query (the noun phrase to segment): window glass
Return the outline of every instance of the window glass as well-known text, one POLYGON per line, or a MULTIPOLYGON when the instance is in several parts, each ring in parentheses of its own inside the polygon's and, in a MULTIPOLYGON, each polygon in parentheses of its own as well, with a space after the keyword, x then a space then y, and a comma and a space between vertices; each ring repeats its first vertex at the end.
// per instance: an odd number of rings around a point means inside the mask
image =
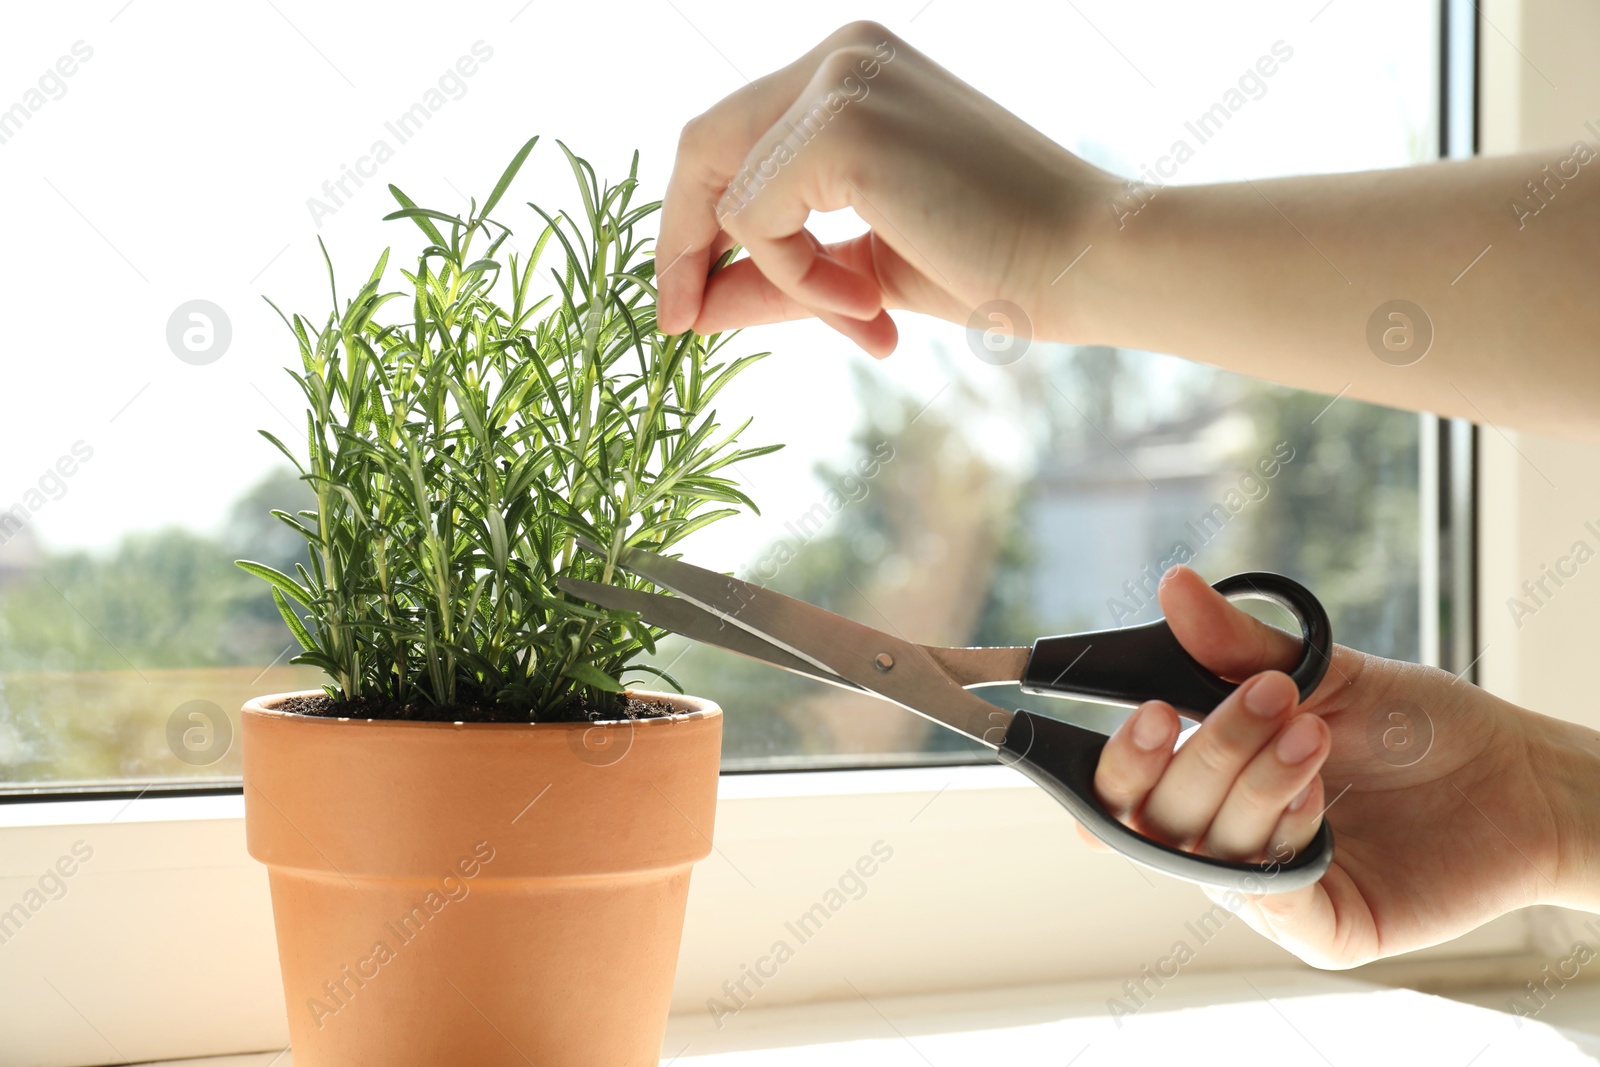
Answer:
MULTIPOLYGON (((0 149, 11 253, 0 266, 11 301, 0 470, 0 790, 230 780, 238 775, 237 708, 248 696, 317 686, 317 671, 288 665, 291 642, 261 584, 231 566, 240 556, 288 565, 303 548, 267 511, 305 507, 306 494, 256 430, 302 434, 299 392, 280 369, 296 357, 293 342, 261 297, 318 316, 329 306, 319 238, 346 282, 358 281, 387 243, 412 247, 384 187, 394 182, 422 204, 457 211, 482 194, 527 135, 543 134, 505 220, 537 233, 524 201, 567 207, 574 197, 556 137, 615 179, 638 148, 647 190, 663 190, 683 122, 855 17, 875 17, 1047 134, 1096 163, 1133 177, 1154 164, 1231 88, 1247 100, 1169 180, 1180 183, 1402 165, 1430 158, 1436 141, 1436 4, 1030 3, 863 5, 824 0, 800 8, 686 0, 608 8, 516 2, 492 7, 390 4, 383 16, 321 5, 131 5, 95 12, 39 5, 16 13, 0 45, 0 149), (1289 50, 1270 78, 1250 75, 1260 57, 1289 50)), ((763 513, 706 529, 683 547, 690 560, 747 576, 927 644, 1022 643, 1047 633, 1153 619, 1148 588, 1181 544, 1204 575, 1277 568, 1310 584, 1331 608, 1337 638, 1386 655, 1418 654, 1418 420, 1403 413, 1270 387, 1157 354, 1036 344, 1006 367, 983 361, 960 326, 903 316, 900 352, 878 365, 814 322, 748 330, 734 345, 774 353, 723 394, 726 418, 755 417, 746 440, 788 444, 737 472, 763 513)), ((655 662, 727 710, 726 767, 740 769, 962 759, 972 754, 913 715, 719 652, 666 640, 655 662)), ((1117 711, 1034 702, 1085 722, 1113 723, 1117 711)), ((814 220, 825 239, 855 232, 860 223, 842 212, 814 220)))

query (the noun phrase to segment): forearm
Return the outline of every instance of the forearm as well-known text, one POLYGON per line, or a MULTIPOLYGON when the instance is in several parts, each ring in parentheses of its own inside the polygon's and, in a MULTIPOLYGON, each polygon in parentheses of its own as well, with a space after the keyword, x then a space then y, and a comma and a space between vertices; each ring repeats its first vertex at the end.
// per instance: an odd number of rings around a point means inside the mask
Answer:
POLYGON ((1600 159, 1591 158, 1575 172, 1570 150, 1385 171, 1146 190, 1142 201, 1110 188, 1098 205, 1084 201, 1087 221, 1072 248, 1091 245, 1068 285, 1052 286, 1051 309, 1073 341, 1169 352, 1289 386, 1502 425, 1600 439, 1600 159), (1433 329, 1431 348, 1417 363, 1397 365, 1416 353, 1391 353, 1388 362, 1369 347, 1368 321, 1383 303, 1404 298, 1424 309, 1433 329), (1532 178, 1541 184, 1542 202, 1525 185, 1532 178))

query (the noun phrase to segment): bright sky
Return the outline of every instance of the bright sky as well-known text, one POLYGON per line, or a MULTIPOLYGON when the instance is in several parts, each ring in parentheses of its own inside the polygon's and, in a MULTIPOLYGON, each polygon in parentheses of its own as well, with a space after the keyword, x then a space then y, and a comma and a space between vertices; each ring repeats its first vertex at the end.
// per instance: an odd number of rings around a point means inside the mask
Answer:
MULTIPOLYGON (((615 178, 638 147, 647 195, 661 194, 682 124, 747 80, 786 63, 851 18, 876 18, 1059 142, 1127 175, 1153 161, 1280 39, 1294 58, 1176 177, 1179 182, 1399 165, 1428 156, 1433 142, 1434 4, 1425 0, 1305 0, 1243 3, 975 0, 778 4, 701 0, 642 0, 606 5, 515 0, 463 6, 397 0, 381 5, 102 2, 11 10, 0 50, 0 111, 20 101, 64 55, 80 57, 70 78, 46 79, 46 102, 0 149, 0 193, 8 207, 0 287, 8 296, 0 454, 0 509, 17 500, 80 439, 95 453, 34 523, 50 545, 106 546, 127 530, 175 523, 207 530, 275 460, 256 428, 293 434, 302 420, 299 393, 278 368, 296 357, 292 341, 260 296, 320 318, 328 300, 315 238, 322 236, 351 289, 388 242, 413 243, 407 224, 378 221, 392 206, 383 185, 394 181, 426 207, 465 208, 460 192, 482 195, 526 136, 543 136, 510 201, 568 206, 573 190, 556 137, 615 178), (217 303, 232 320, 232 344, 218 362, 198 367, 176 359, 165 340, 173 309, 195 298, 217 303), (417 102, 478 43, 479 66, 421 132, 402 145, 384 126, 417 102), (369 182, 318 227, 306 203, 381 138, 396 149, 369 182)), ((841 452, 856 421, 848 367, 866 359, 819 325, 797 324, 748 331, 739 342, 777 353, 724 395, 726 411, 756 413, 749 441, 791 443, 749 471, 767 518, 732 521, 704 535, 696 554, 734 567, 816 498, 812 462, 841 452)), ((945 383, 928 356, 933 343, 965 354, 961 327, 902 316, 902 351, 875 371, 929 398, 945 383)), ((824 239, 857 231, 853 216, 815 219, 824 239)), ((959 365, 976 379, 1007 373, 966 356, 959 365)), ((536 233, 531 211, 502 211, 508 223, 536 233)))

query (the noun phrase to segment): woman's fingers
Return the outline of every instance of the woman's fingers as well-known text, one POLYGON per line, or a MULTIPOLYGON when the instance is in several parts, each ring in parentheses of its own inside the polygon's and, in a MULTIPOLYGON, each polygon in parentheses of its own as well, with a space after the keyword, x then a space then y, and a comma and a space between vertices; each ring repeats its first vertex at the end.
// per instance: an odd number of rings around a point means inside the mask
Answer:
MULTIPOLYGON (((1183 648, 1207 669, 1224 678, 1238 682, 1264 670, 1290 671, 1304 654, 1301 636, 1284 632, 1243 612, 1190 568, 1178 565, 1167 572, 1160 582, 1157 594, 1167 622, 1183 648)), ((1339 692, 1350 692, 1362 673, 1369 657, 1344 646, 1334 644, 1322 683, 1304 701, 1306 707, 1324 716, 1339 705, 1339 692)))
POLYGON ((851 207, 853 189, 846 162, 851 155, 862 107, 841 92, 849 84, 865 90, 861 72, 879 62, 870 48, 837 49, 823 59, 788 111, 753 145, 717 208, 719 226, 745 247, 751 261, 777 290, 859 342, 859 332, 838 319, 875 321, 886 303, 876 273, 857 269, 833 256, 805 227, 812 212, 851 207), (837 112, 827 102, 839 104, 837 112))
POLYGON ((1253 862, 1264 856, 1281 859, 1272 848, 1281 843, 1298 852, 1314 833, 1318 808, 1308 808, 1311 791, 1318 781, 1317 773, 1330 748, 1330 733, 1324 721, 1312 714, 1299 714, 1288 721, 1240 772, 1206 832, 1203 849, 1208 855, 1227 860, 1253 862))
MULTIPOLYGON (((1292 861, 1315 837, 1325 803, 1318 773, 1332 746, 1328 726, 1316 714, 1298 713, 1298 693, 1288 676, 1270 671, 1251 678, 1215 709, 1180 749, 1173 750, 1182 725, 1173 707, 1155 700, 1140 706, 1106 742, 1095 775, 1096 794, 1107 810, 1130 828, 1156 839, 1234 862, 1292 861)), ((1329 922, 1327 894, 1309 890, 1294 894, 1294 901, 1262 897, 1251 904, 1252 925, 1279 939, 1312 937, 1329 922)), ((1098 851, 1107 848, 1079 825, 1078 833, 1098 851)))
POLYGON ((865 321, 812 308, 812 315, 856 344, 875 359, 885 358, 894 351, 898 340, 898 329, 888 312, 880 311, 875 318, 865 321))
MULTIPOLYGON (((1342 866, 1335 864, 1317 884, 1289 892, 1248 898, 1238 912, 1252 928, 1315 967, 1342 968, 1379 954, 1370 902, 1342 866), (1351 938, 1340 931, 1367 931, 1366 935, 1351 938)), ((1230 906, 1238 904, 1237 897, 1229 898, 1227 891, 1207 890, 1210 898, 1230 906)))
POLYGON ((1203 839, 1240 775, 1282 728, 1297 704, 1298 693, 1292 680, 1280 672, 1266 672, 1245 682, 1219 705, 1173 757, 1161 779, 1151 791, 1140 818, 1141 824, 1160 838, 1183 847, 1192 847, 1203 839))
POLYGON ((1132 826, 1130 818, 1139 811, 1150 791, 1160 779, 1171 760, 1180 725, 1176 711, 1165 702, 1151 701, 1140 706, 1106 742, 1096 771, 1095 788, 1101 802, 1110 813, 1132 826))
POLYGON ((795 95, 810 77, 812 70, 804 68, 809 57, 743 87, 688 124, 681 134, 674 167, 663 202, 661 227, 656 246, 656 275, 658 290, 658 321, 663 332, 671 334, 687 331, 698 314, 707 276, 721 231, 716 208, 756 140, 790 107, 795 95))
POLYGON ((671 334, 689 329, 698 317, 715 246, 722 227, 717 208, 757 144, 789 112, 828 56, 845 47, 869 45, 886 37, 886 30, 869 23, 855 23, 840 29, 790 65, 754 81, 724 99, 685 127, 663 205, 661 228, 657 246, 658 322, 663 332, 671 334))
POLYGON ((751 326, 810 318, 810 309, 788 296, 771 283, 751 260, 742 257, 712 276, 706 284, 702 304, 692 327, 696 333, 706 336, 751 326))
POLYGON ((789 103, 775 99, 776 89, 762 85, 762 80, 745 87, 687 126, 681 134, 677 156, 663 204, 661 230, 656 244, 655 273, 658 291, 658 323, 663 333, 674 334, 687 330, 698 315, 706 281, 720 233, 715 207, 755 136, 719 113, 737 109, 758 114, 769 110, 775 119, 789 103))
MULTIPOLYGON (((757 325, 813 317, 812 307, 788 295, 771 281, 751 258, 741 258, 711 276, 706 285, 699 316, 692 325, 697 334, 706 335, 757 325)), ((873 299, 884 308, 914 306, 929 308, 938 306, 939 297, 893 249, 876 240, 873 232, 869 231, 843 241, 821 246, 821 252, 858 278, 872 278, 873 299)))
POLYGON ((861 259, 862 238, 826 247, 805 230, 781 239, 750 238, 749 255, 718 272, 708 283, 693 329, 703 336, 757 324, 816 317, 878 359, 894 351, 899 337, 896 325, 883 307, 883 295, 876 281, 851 263, 861 259), (774 279, 785 279, 786 285, 775 284, 774 279))
POLYGON ((1321 778, 1314 775, 1305 787, 1293 798, 1269 836, 1266 851, 1269 859, 1287 863, 1306 849, 1319 829, 1326 804, 1325 788, 1321 778))
POLYGON ((874 277, 854 270, 833 257, 815 236, 803 228, 796 232, 775 237, 747 236, 745 246, 750 258, 774 286, 810 307, 861 320, 872 320, 883 310, 883 296, 874 277))
POLYGON ((1266 670, 1289 671, 1298 660, 1302 649, 1299 638, 1272 627, 1242 612, 1189 567, 1178 566, 1163 576, 1157 595, 1169 625, 1182 646, 1207 669, 1226 678, 1238 680, 1266 670))

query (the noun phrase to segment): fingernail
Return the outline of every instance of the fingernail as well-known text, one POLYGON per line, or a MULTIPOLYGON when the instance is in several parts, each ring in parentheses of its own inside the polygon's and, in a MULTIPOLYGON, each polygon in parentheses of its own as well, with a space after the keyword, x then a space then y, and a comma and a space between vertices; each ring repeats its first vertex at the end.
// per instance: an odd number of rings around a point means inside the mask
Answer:
POLYGON ((1263 717, 1272 717, 1278 715, 1289 707, 1294 698, 1293 686, 1283 676, 1269 675, 1255 679, 1250 683, 1244 695, 1245 706, 1251 711, 1263 717))
POLYGON ((1137 711, 1133 725, 1132 736, 1136 747, 1146 751, 1153 751, 1159 748, 1168 740, 1168 725, 1155 708, 1147 705, 1137 711))
POLYGON ((1178 574, 1182 565, 1174 564, 1165 571, 1159 581, 1158 585, 1164 585, 1178 574))
POLYGON ((1296 812, 1302 809, 1305 805, 1310 795, 1312 785, 1308 783, 1295 797, 1288 806, 1288 810, 1292 812, 1296 812))
POLYGON ((1303 716, 1292 723, 1279 740, 1275 749, 1277 757, 1284 763, 1290 765, 1297 764, 1310 757, 1320 744, 1320 732, 1314 719, 1310 716, 1303 716))

